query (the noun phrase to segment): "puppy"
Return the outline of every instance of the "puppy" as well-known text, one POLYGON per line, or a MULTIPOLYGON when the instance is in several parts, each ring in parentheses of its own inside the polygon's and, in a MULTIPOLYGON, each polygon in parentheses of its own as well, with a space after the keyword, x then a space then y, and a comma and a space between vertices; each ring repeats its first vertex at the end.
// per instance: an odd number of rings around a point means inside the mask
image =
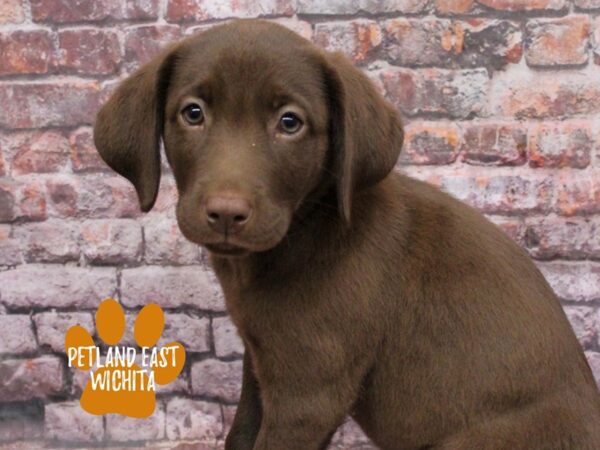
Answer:
POLYGON ((185 237, 207 248, 225 295, 227 308, 245 345, 242 395, 226 445, 227 450, 314 450, 326 448, 332 434, 349 413, 382 450, 600 449, 600 398, 587 361, 554 293, 525 252, 478 212, 430 186, 392 171, 402 146, 403 132, 397 112, 380 96, 367 78, 342 55, 325 53, 287 29, 262 21, 246 20, 219 26, 172 46, 122 83, 98 114, 94 137, 100 155, 113 169, 134 183, 143 212, 152 209, 159 188, 161 138, 178 187, 177 220, 185 237))

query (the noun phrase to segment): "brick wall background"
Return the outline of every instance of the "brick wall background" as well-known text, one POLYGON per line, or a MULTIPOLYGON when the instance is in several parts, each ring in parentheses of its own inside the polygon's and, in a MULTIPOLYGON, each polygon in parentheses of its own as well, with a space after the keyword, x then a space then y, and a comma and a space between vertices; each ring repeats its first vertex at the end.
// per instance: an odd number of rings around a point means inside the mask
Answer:
MULTIPOLYGON (((119 80, 155 54, 161 45, 233 17, 265 17, 290 27, 325 48, 344 51, 367 72, 405 117, 407 135, 399 169, 436 184, 483 211, 532 254, 560 298, 599 380, 600 374, 600 0, 275 0, 245 1, 223 0, 1 0, 0 13, 0 448, 31 448, 46 442, 79 446, 168 445, 167 441, 205 442, 208 449, 221 441, 231 420, 239 392, 242 349, 224 309, 222 298, 202 251, 182 238, 173 219, 176 191, 167 170, 156 208, 146 216, 139 213, 133 187, 103 166, 92 147, 91 126, 96 111, 119 80), (90 416, 80 409, 77 401, 86 377, 67 367, 62 345, 66 328, 77 323, 94 330, 94 309, 106 296, 116 296, 126 308, 130 327, 136 312, 146 301, 158 301, 167 311, 165 337, 185 343, 189 357, 179 381, 161 390, 155 415, 146 420, 90 416)), ((359 431, 349 422, 334 438, 336 448, 370 448, 359 431)))

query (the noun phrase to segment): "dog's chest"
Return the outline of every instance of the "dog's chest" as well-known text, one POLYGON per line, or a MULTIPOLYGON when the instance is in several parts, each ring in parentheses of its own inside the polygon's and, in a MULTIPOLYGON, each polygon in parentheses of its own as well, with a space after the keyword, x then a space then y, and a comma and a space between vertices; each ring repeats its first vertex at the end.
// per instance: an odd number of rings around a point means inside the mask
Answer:
POLYGON ((216 264, 214 268, 222 287, 227 309, 245 344, 251 348, 253 353, 259 354, 263 352, 275 356, 280 350, 288 352, 293 349, 299 353, 314 352, 317 346, 315 336, 321 336, 320 344, 327 341, 327 334, 337 331, 331 323, 326 323, 326 317, 332 317, 331 305, 337 301, 327 294, 328 290, 324 284, 317 283, 301 270, 291 276, 283 277, 274 277, 269 274, 257 273, 249 274, 227 264, 216 264))

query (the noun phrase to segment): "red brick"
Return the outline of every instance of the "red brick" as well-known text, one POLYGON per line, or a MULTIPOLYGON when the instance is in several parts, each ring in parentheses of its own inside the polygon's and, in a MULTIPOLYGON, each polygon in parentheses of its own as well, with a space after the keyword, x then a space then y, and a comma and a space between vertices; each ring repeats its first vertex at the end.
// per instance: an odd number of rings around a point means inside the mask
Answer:
POLYGON ((472 12, 476 5, 474 0, 435 0, 435 8, 437 13, 441 15, 466 14, 472 12))
POLYGON ((152 415, 146 418, 135 418, 124 416, 117 414, 106 414, 106 438, 112 441, 118 441, 122 442, 131 441, 155 440, 164 438, 165 424, 165 413, 163 405, 158 404, 155 409, 152 415))
MULTIPOLYGON (((312 24, 304 20, 300 20, 295 17, 280 17, 276 18, 265 18, 264 20, 281 25, 293 31, 308 40, 312 40, 313 34, 312 24)), ((186 25, 184 35, 191 35, 200 33, 227 22, 227 20, 223 21, 203 23, 199 25, 195 24, 186 25)))
POLYGON ((71 217, 76 215, 77 199, 78 195, 75 180, 69 178, 59 177, 61 178, 48 180, 46 184, 48 198, 54 214, 54 216, 71 217))
MULTIPOLYGON (((119 78, 112 78, 105 80, 102 84, 101 90, 99 96, 100 97, 99 102, 100 105, 104 105, 110 98, 111 96, 121 84, 123 80, 124 75, 119 78)), ((126 64, 122 64, 122 68, 126 68, 126 64)))
MULTIPOLYGON (((194 35, 203 33, 217 26, 225 24, 231 21, 229 20, 222 20, 224 21, 219 21, 203 23, 202 22, 198 25, 197 23, 193 22, 188 25, 184 23, 181 27, 185 36, 194 35)), ((292 18, 288 20, 293 20, 292 18)))
POLYGON ((110 177, 56 176, 46 182, 49 203, 52 216, 59 217, 108 218, 127 218, 136 217, 140 215, 137 197, 133 187, 126 179, 119 177, 110 177))
POLYGON ((12 159, 11 166, 11 171, 13 175, 32 173, 43 173, 60 171, 65 169, 68 161, 68 152, 69 150, 67 138, 61 133, 47 131, 49 132, 37 132, 31 135, 25 135, 12 159))
POLYGON ((223 425, 221 417, 221 408, 219 404, 200 400, 195 400, 184 398, 173 398, 168 401, 166 409, 167 418, 166 425, 166 435, 169 440, 194 440, 211 441, 223 435, 223 425))
POLYGON ((147 266, 136 268, 124 269, 121 274, 121 301, 125 306, 130 307, 142 306, 151 301, 155 302, 166 308, 174 308, 184 306, 192 307, 201 310, 222 311, 224 306, 221 300, 217 295, 217 288, 210 273, 202 266, 171 267, 147 266))
POLYGON ((382 41, 382 36, 380 27, 375 21, 364 19, 359 19, 349 22, 320 23, 315 26, 314 38, 314 42, 321 47, 329 51, 340 51, 346 54, 356 63, 364 62, 371 58, 377 51, 382 41))
POLYGON ((600 0, 574 0, 574 3, 577 9, 588 10, 600 9, 600 0))
POLYGON ((565 312, 576 335, 581 345, 586 348, 596 342, 598 335, 598 316, 597 312, 594 308, 585 306, 569 306, 564 307, 565 312))
POLYGON ((586 218, 574 217, 570 218, 554 217, 547 217, 543 218, 532 218, 526 220, 527 227, 525 235, 525 243, 531 255, 538 259, 553 259, 557 258, 570 259, 583 259, 587 258, 600 259, 600 220, 596 218, 586 218))
POLYGON ((489 108, 493 114, 505 116, 512 116, 520 118, 539 118, 562 117, 580 114, 594 114, 600 112, 600 85, 593 78, 582 72, 571 71, 562 73, 552 72, 533 72, 511 71, 497 72, 492 80, 490 93, 489 108))
POLYGON ((31 320, 29 316, 25 314, 0 314, 0 354, 25 354, 37 351, 37 345, 31 324, 31 320))
POLYGON ((0 266, 11 266, 19 264, 22 262, 22 256, 19 242, 12 234, 12 229, 10 225, 0 225, 0 266))
POLYGON ((244 352, 244 346, 235 326, 229 317, 225 316, 226 317, 216 317, 212 319, 212 325, 215 348, 215 353, 217 357, 221 358, 237 356, 242 356, 244 352))
POLYGON ((63 365, 60 359, 54 356, 46 355, 31 359, 4 359, 0 360, 0 402, 31 400, 35 398, 43 398, 61 393, 64 381, 63 370, 63 365))
POLYGON ((381 75, 380 68, 378 67, 378 63, 374 63, 371 68, 367 68, 364 72, 367 76, 375 89, 380 95, 385 96, 386 94, 383 82, 381 75))
POLYGON ((122 16, 121 10, 123 2, 115 0, 79 0, 75 2, 68 0, 31 0, 32 19, 36 22, 59 22, 57 23, 88 21, 100 21, 109 18, 117 18, 122 16))
POLYGON ((125 60, 132 69, 149 61, 167 44, 180 38, 180 30, 178 26, 168 25, 145 25, 127 29, 125 33, 125 60))
POLYGON ((526 51, 526 61, 531 66, 546 66, 577 65, 587 63, 588 59, 588 38, 590 31, 590 24, 588 16, 570 16, 565 18, 555 19, 541 19, 528 21, 526 28, 526 42, 528 43, 526 51))
POLYGON ((58 126, 73 126, 81 124, 91 124, 99 107, 98 96, 100 90, 98 82, 77 80, 61 81, 53 83, 48 82, 22 83, 8 83, 0 85, 0 102, 4 107, 0 109, 0 126, 8 128, 28 128, 58 126))
POLYGON ((44 173, 60 171, 66 167, 68 162, 69 146, 66 136, 60 131, 41 131, 8 133, 0 137, 0 147, 11 163, 11 171, 13 175, 18 175, 32 173, 44 173))
POLYGON ((91 415, 82 409, 79 401, 70 401, 66 402, 45 404, 45 437, 48 439, 54 439, 64 442, 84 442, 86 443, 102 441, 104 434, 103 416, 91 415))
POLYGON ((96 149, 93 142, 93 131, 89 128, 85 127, 76 130, 71 134, 69 139, 70 145, 70 155, 72 170, 77 173, 84 172, 109 171, 109 167, 104 163, 96 149))
POLYGON ((115 32, 95 29, 77 29, 75 30, 63 30, 58 34, 60 55, 59 62, 60 66, 64 71, 82 74, 112 74, 117 70, 121 59, 121 53, 118 38, 115 32))
POLYGON ((328 2, 320 0, 298 0, 297 12, 301 14, 330 15, 345 15, 354 14, 360 11, 365 11, 371 13, 391 13, 414 14, 423 12, 428 5, 428 0, 361 0, 339 1, 332 1, 328 2))
POLYGON ((8 178, 0 177, 0 224, 13 221, 16 217, 17 212, 16 195, 17 184, 8 178))
POLYGON ((592 48, 593 46, 594 61, 596 65, 600 64, 600 17, 596 17, 593 22, 592 27, 593 25, 593 32, 592 37, 593 43, 592 48))
POLYGON ((384 23, 385 36, 384 45, 386 58, 393 64, 407 66, 440 66, 457 68, 478 67, 482 66, 500 68, 509 63, 514 63, 520 60, 522 52, 521 33, 518 25, 507 21, 491 21, 483 20, 468 22, 443 19, 416 19, 399 18, 389 20, 384 23))
POLYGON ((231 428, 235 415, 237 409, 237 405, 222 405, 223 418, 224 430, 224 435, 228 435, 227 434, 231 428))
POLYGON ((125 17, 131 19, 157 19, 159 15, 159 0, 128 0, 126 3, 125 17))
POLYGON ((56 308, 96 308, 102 299, 116 295, 117 277, 116 270, 112 268, 93 268, 67 267, 56 265, 27 264, 11 270, 0 272, 0 293, 1 303, 9 307, 22 309, 55 307, 56 308))
POLYGON ((107 20, 120 20, 124 19, 143 20, 158 19, 159 0, 78 0, 74 3, 70 0, 31 0, 32 18, 34 22, 52 22, 59 23, 86 22, 99 22, 107 20))
POLYGON ((531 167, 563 167, 586 168, 590 163, 590 154, 594 146, 590 122, 560 122, 556 123, 544 122, 536 126, 530 131, 529 152, 529 159, 531 167))
POLYGON ((507 235, 520 245, 523 245, 526 230, 525 225, 521 219, 516 217, 496 216, 487 216, 487 218, 500 228, 507 235))
POLYGON ((69 328, 76 325, 80 325, 94 335, 94 321, 91 313, 74 312, 70 313, 43 312, 34 315, 33 318, 35 325, 38 341, 41 346, 46 346, 56 353, 66 353, 65 348, 65 336, 69 328))
POLYGON ((481 4, 495 10, 515 12, 524 11, 549 10, 560 10, 567 7, 566 0, 476 0, 481 4))
POLYGON ((519 213, 544 212, 549 209, 553 191, 552 179, 530 176, 526 177, 517 175, 479 175, 472 170, 463 171, 458 171, 441 179, 441 187, 459 199, 486 213, 519 213))
POLYGON ((177 341, 184 345, 187 352, 200 353, 204 353, 210 351, 210 322, 208 318, 204 317, 198 317, 192 314, 176 313, 167 313, 165 316, 165 328, 157 346, 164 346, 172 342, 177 341))
POLYGON ((294 12, 293 4, 291 0, 262 0, 251 2, 239 2, 235 0, 168 0, 166 15, 166 19, 171 22, 188 21, 202 21, 212 19, 242 18, 283 15, 291 16, 294 12))
POLYGON ((405 128, 404 146, 399 159, 399 164, 429 164, 436 165, 452 163, 457 157, 459 142, 460 141, 459 132, 455 125, 446 123, 426 122, 409 123, 405 128))
POLYGON ((586 357, 594 375, 598 387, 600 388, 600 353, 595 352, 591 351, 586 351, 585 353, 586 357))
POLYGON ((47 73, 54 63, 54 49, 51 33, 45 30, 36 30, 26 31, 16 30, 18 31, 0 32, 0 54, 2 54, 2 63, 0 66, 0 75, 29 74, 34 74, 47 73))
MULTIPOLYGON (((69 395, 80 397, 90 379, 90 371, 82 371, 75 367, 69 367, 68 370, 71 376, 71 385, 69 391, 69 395)), ((118 345, 122 345, 126 346, 127 344, 121 341, 118 345)))
POLYGON ((178 377, 172 382, 165 385, 157 385, 156 388, 157 395, 161 396, 163 395, 171 395, 175 394, 184 395, 190 395, 190 387, 189 382, 188 369, 184 367, 184 368, 178 377))
POLYGON ((82 242, 82 252, 88 262, 99 264, 120 264, 136 262, 140 259, 142 251, 142 233, 140 225, 135 221, 131 219, 108 219, 104 220, 96 220, 86 221, 80 226, 82 242))
POLYGON ((556 203, 553 208, 559 213, 563 215, 570 216, 578 214, 594 214, 600 212, 600 170, 580 173, 566 172, 559 172, 556 176, 556 203))
POLYGON ((546 262, 537 264, 538 266, 556 293, 561 299, 565 300, 581 302, 588 302, 600 300, 600 264, 589 262, 546 262))
POLYGON ((45 194, 42 187, 38 182, 34 181, 29 182, 25 181, 17 181, 6 179, 0 179, 0 222, 8 222, 19 219, 24 220, 44 220, 47 216, 45 194))
POLYGON ((225 362, 215 359, 207 359, 192 364, 191 371, 191 376, 192 390, 195 395, 207 396, 228 402, 238 402, 241 390, 242 362, 240 361, 225 362))
POLYGON ((200 263, 199 247, 186 239, 181 233, 176 220, 173 214, 160 214, 152 213, 147 215, 142 219, 144 226, 144 239, 145 243, 144 262, 151 264, 173 264, 175 265, 200 263))
POLYGON ((46 262, 63 263, 69 261, 77 261, 80 255, 80 251, 78 243, 79 233, 78 228, 75 223, 55 220, 49 220, 44 222, 27 224, 15 227, 13 232, 16 238, 21 242, 23 250, 23 254, 27 262, 46 262))
POLYGON ((25 14, 23 6, 23 0, 3 0, 2 4, 0 4, 0 24, 18 23, 22 23, 25 19, 25 14))
POLYGON ((469 164, 476 165, 521 165, 526 161, 527 139, 527 129, 521 125, 512 123, 475 123, 471 124, 465 124, 463 132, 463 140, 461 148, 462 160, 469 164))
POLYGON ((309 22, 292 18, 283 17, 283 18, 268 19, 269 21, 284 26, 300 35, 306 39, 309 40, 313 39, 313 35, 312 24, 309 22))
MULTIPOLYGON (((5 177, 8 173, 8 169, 4 154, 3 153, 2 144, 0 143, 0 177, 5 177)), ((2 137, 2 136, 0 133, 0 141, 1 143, 2 137)))
POLYGON ((394 70, 389 69, 382 71, 381 75, 384 87, 388 97, 401 111, 410 116, 423 115, 438 115, 449 116, 453 118, 464 118, 474 114, 481 113, 486 103, 489 81, 486 69, 452 71, 437 69, 423 69, 419 70, 401 69, 394 70))
POLYGON ((16 215, 16 190, 17 186, 16 183, 6 180, 0 180, 0 222, 10 222, 15 219, 16 215))
MULTIPOLYGON (((164 174, 161 178, 159 192, 154 206, 151 213, 143 215, 146 219, 145 223, 150 223, 152 214, 165 214, 169 215, 174 219, 175 210, 178 200, 178 191, 173 176, 170 174, 164 174)), ((166 172, 163 164, 163 173, 166 172)), ((177 264, 177 260, 173 262, 177 264)))
POLYGON ((43 438, 43 405, 39 402, 26 403, 19 403, 17 407, 11 408, 10 414, 5 414, 2 421, 0 421, 0 441, 10 443, 0 446, 3 450, 14 450, 14 443, 30 443, 34 440, 43 438))
MULTIPOLYGON (((358 0, 359 10, 368 12, 373 14, 388 13, 413 14, 424 13, 429 5, 429 0, 358 0)), ((318 0, 307 0, 310 1, 314 1, 318 2, 318 0)))

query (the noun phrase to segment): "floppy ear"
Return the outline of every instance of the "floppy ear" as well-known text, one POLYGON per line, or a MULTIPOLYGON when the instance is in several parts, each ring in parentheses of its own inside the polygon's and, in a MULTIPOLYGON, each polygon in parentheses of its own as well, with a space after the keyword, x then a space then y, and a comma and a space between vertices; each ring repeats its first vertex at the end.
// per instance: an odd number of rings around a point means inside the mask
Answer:
POLYGON ((336 186, 340 214, 349 223, 351 215, 352 197, 354 192, 376 184, 388 175, 394 167, 402 147, 404 133, 398 113, 377 91, 372 82, 341 53, 327 53, 326 58, 326 82, 329 93, 330 109, 330 142, 334 152, 333 169, 336 176, 336 186))
POLYGON ((111 168, 129 180, 135 187, 142 212, 147 212, 153 207, 158 191, 160 179, 160 156, 159 147, 163 129, 165 99, 171 72, 175 57, 175 51, 174 47, 164 51, 121 83, 104 106, 99 110, 94 128, 94 143, 101 157, 111 168))

